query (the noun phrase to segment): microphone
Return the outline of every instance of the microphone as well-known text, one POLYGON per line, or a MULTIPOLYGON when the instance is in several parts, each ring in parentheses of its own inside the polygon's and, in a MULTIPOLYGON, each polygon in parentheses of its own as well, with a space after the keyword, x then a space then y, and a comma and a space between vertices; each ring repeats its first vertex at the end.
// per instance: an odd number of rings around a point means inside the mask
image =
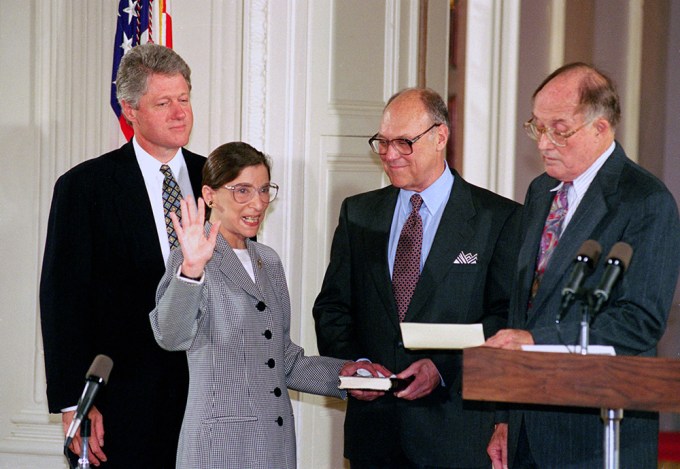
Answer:
POLYGON ((86 384, 82 394, 78 402, 76 412, 67 432, 64 447, 68 447, 81 423, 87 415, 93 404, 99 388, 107 383, 114 362, 108 356, 100 354, 96 356, 89 369, 86 375, 86 384))
POLYGON ((605 271, 597 288, 592 292, 595 299, 595 305, 593 309, 595 315, 608 300, 612 289, 618 279, 627 269, 633 254, 633 250, 631 246, 624 242, 617 242, 612 248, 608 255, 605 271))
POLYGON ((576 296, 579 289, 586 277, 592 273, 599 259, 602 249, 599 243, 593 240, 586 240, 580 248, 574 261, 574 265, 568 282, 562 291, 562 301, 556 322, 559 322, 564 312, 569 306, 576 296))

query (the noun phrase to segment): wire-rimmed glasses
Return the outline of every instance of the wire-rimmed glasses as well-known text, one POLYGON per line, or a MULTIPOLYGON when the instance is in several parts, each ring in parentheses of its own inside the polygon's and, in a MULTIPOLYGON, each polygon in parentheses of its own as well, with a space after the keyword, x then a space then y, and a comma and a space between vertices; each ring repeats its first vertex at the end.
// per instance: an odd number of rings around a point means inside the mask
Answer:
POLYGON ((249 184, 242 183, 229 186, 222 186, 231 192, 236 202, 241 204, 249 202, 255 195, 256 192, 263 203, 270 203, 277 197, 279 186, 274 183, 270 183, 257 188, 249 184))
POLYGON ((593 121, 592 119, 585 122, 575 129, 564 131, 558 131, 552 127, 538 127, 534 122, 533 118, 523 124, 523 125, 528 137, 538 142, 544 133, 554 145, 560 147, 565 147, 567 144, 567 139, 574 135, 580 130, 593 121))

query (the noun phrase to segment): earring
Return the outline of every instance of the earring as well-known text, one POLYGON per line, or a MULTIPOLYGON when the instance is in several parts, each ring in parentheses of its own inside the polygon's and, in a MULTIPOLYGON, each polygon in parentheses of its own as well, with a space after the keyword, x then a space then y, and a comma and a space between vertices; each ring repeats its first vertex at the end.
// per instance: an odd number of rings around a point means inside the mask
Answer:
POLYGON ((212 201, 208 201, 207 205, 209 208, 213 208, 213 201, 211 200, 212 201))

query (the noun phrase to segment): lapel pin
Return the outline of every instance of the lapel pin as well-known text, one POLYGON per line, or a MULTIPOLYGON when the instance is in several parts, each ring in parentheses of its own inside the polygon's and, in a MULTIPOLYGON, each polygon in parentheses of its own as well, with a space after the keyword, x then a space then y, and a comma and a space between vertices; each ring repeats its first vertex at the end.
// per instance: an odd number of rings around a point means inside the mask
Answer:
POLYGON ((258 258, 257 261, 257 265, 258 269, 261 269, 262 267, 262 262, 261 258, 258 258))

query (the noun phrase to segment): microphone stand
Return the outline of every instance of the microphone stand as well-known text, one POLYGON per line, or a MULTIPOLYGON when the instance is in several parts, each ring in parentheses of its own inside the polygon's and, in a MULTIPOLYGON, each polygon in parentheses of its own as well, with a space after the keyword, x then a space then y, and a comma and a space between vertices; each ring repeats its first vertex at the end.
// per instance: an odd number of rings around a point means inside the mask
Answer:
MULTIPOLYGON (((620 423, 623 418, 623 409, 601 408, 600 413, 604 426, 604 439, 603 443, 604 455, 604 469, 619 469, 620 457, 620 423)), ((588 354, 590 323, 595 310, 595 305, 598 299, 590 290, 587 295, 587 301, 583 303, 579 342, 581 348, 580 352, 583 356, 588 354)))
POLYGON ((590 311, 590 304, 584 304, 582 308, 582 314, 580 326, 580 334, 579 338, 580 350, 581 355, 587 355, 588 353, 590 326, 590 320, 591 316, 590 311))
POLYGON ((80 426, 81 444, 81 455, 78 461, 78 469, 89 469, 90 467, 89 459, 88 455, 89 447, 89 439, 91 435, 91 422, 89 418, 85 416, 82 421, 80 426))

